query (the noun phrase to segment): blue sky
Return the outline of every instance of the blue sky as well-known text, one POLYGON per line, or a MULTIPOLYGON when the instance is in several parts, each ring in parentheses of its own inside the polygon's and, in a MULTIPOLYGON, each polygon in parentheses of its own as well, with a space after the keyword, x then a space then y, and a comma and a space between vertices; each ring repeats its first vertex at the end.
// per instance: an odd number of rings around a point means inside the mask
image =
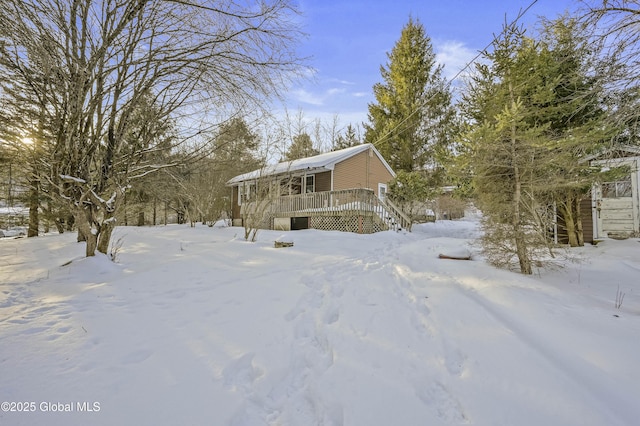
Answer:
MULTIPOLYGON (((421 22, 432 41, 438 58, 445 66, 445 75, 450 78, 493 39, 493 35, 499 33, 505 20, 511 21, 533 1, 531 0, 307 0, 299 0, 298 4, 302 14, 303 29, 309 36, 300 43, 299 52, 302 56, 310 57, 310 65, 315 71, 313 79, 294 85, 288 94, 287 107, 290 113, 301 111, 306 119, 319 118, 327 124, 337 115, 342 126, 349 123, 358 124, 366 120, 367 105, 374 101, 372 90, 374 84, 381 81, 380 66, 387 63, 387 54, 398 40, 402 29, 411 16, 421 22)), ((527 26, 536 21, 538 16, 555 17, 566 10, 575 8, 576 3, 571 0, 537 0, 521 21, 527 26)))

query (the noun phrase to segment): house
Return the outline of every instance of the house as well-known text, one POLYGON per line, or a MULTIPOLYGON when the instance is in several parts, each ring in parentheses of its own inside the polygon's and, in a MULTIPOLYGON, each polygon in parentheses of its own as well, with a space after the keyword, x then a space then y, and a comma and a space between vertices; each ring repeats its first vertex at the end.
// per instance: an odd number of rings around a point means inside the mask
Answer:
POLYGON ((234 226, 244 226, 251 220, 257 228, 287 230, 312 228, 317 229, 369 233, 390 229, 409 227, 407 217, 385 197, 388 183, 395 177, 395 173, 372 144, 363 144, 357 146, 296 160, 283 162, 237 176, 226 182, 232 189, 232 220, 234 226))
MULTIPOLYGON (((589 157, 590 164, 604 168, 612 168, 626 166, 629 171, 627 175, 614 182, 605 182, 594 185, 592 189, 590 202, 591 214, 587 215, 591 220, 591 224, 593 239, 617 236, 623 236, 640 235, 640 147, 634 146, 625 146, 608 150, 605 154, 589 157)), ((585 229, 590 225, 583 222, 585 229)))
MULTIPOLYGON (((585 243, 592 243, 598 239, 610 237, 619 238, 640 234, 640 147, 630 146, 621 146, 604 151, 586 158, 584 161, 603 170, 625 166, 629 172, 618 180, 610 182, 601 182, 593 185, 588 196, 580 201, 580 215, 585 243)), ((562 218, 558 217, 556 236, 558 242, 563 243, 568 242, 562 218)))

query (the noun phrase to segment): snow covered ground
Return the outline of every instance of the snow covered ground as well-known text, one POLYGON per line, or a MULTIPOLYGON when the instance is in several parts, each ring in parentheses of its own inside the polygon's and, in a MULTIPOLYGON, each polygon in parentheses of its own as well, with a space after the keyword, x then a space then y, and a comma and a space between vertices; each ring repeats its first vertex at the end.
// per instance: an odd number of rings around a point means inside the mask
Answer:
POLYGON ((241 228, 172 226, 151 228, 117 228, 114 239, 123 242, 115 264, 105 256, 85 259, 74 234, 0 240, 0 396, 2 425, 431 425, 636 425, 640 418, 640 240, 608 241, 571 251, 566 266, 529 277, 489 267, 477 253, 472 261, 438 259, 439 253, 478 252, 470 243, 478 234, 477 221, 440 221, 415 227, 413 234, 389 232, 365 235, 310 230, 289 232, 260 231, 257 244, 243 241, 241 228), (293 240, 293 248, 273 248, 275 239, 293 240), (624 294, 619 310, 614 303, 624 294))

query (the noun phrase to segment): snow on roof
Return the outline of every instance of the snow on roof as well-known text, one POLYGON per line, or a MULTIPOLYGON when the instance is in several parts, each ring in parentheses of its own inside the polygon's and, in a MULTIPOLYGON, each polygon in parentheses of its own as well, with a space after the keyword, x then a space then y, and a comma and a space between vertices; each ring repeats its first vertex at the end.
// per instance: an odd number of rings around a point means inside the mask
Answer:
POLYGON ((241 182, 252 180, 262 177, 289 173, 306 170, 322 171, 323 170, 332 170, 336 164, 364 151, 371 149, 380 159, 391 174, 395 176, 394 172, 381 155, 372 144, 367 143, 335 151, 325 153, 314 156, 291 161, 287 161, 272 165, 243 174, 236 176, 228 181, 227 185, 232 186, 241 182))

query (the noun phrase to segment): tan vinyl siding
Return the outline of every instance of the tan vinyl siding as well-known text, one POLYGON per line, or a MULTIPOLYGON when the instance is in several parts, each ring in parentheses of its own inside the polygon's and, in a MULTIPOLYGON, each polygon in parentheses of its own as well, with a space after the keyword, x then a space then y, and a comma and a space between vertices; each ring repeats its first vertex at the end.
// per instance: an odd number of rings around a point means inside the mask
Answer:
POLYGON ((330 191, 331 189, 331 171, 323 172, 315 174, 315 192, 330 191))
POLYGON ((377 156, 370 150, 360 153, 341 162, 336 165, 334 171, 334 181, 333 190, 339 190, 361 188, 372 189, 378 196, 378 183, 387 183, 393 178, 387 169, 377 156))
POLYGON ((367 165, 368 151, 364 151, 335 165, 334 172, 333 190, 340 190, 358 188, 370 188, 369 184, 367 181, 367 172, 366 174, 367 165))
POLYGON ((369 179, 377 196, 379 196, 378 191, 378 183, 383 183, 388 184, 393 178, 393 176, 378 157, 372 150, 371 152, 371 159, 369 173, 369 179))

